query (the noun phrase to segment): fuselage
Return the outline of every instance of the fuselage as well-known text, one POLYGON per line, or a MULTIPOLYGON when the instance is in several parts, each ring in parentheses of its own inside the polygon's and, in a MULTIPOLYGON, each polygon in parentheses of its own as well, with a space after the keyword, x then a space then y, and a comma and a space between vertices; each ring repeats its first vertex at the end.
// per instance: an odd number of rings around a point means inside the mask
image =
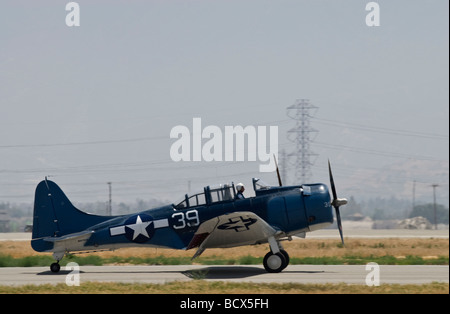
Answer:
MULTIPOLYGON (((274 188, 259 192, 256 196, 243 199, 224 200, 207 204, 187 207, 177 209, 173 204, 124 216, 116 217, 90 228, 94 233, 80 249, 88 249, 136 246, 145 245, 155 247, 163 247, 175 249, 187 249, 196 231, 201 223, 215 217, 237 212, 252 212, 279 231, 280 238, 324 228, 333 222, 333 216, 330 203, 330 198, 327 187, 321 184, 274 188), (151 221, 153 226, 146 226, 146 234, 140 233, 136 226, 140 223, 144 224, 151 221)), ((239 224, 234 226, 231 221, 227 228, 239 228, 239 224)))
MULTIPOLYGON (((324 228, 334 222, 329 192, 325 184, 312 184, 297 186, 255 188, 255 196, 237 200, 234 196, 234 186, 225 185, 218 188, 205 187, 203 192, 191 196, 187 195, 181 203, 168 205, 128 215, 116 216, 100 216, 87 214, 75 208, 55 183, 48 181, 38 187, 36 193, 32 247, 37 251, 68 252, 100 250, 136 246, 161 247, 175 249, 189 249, 197 246, 192 241, 201 224, 217 217, 234 213, 249 212, 253 213, 277 231, 277 238, 288 237, 297 234, 324 228)), ((214 227, 232 232, 242 232, 249 228, 255 219, 246 220, 242 218, 237 220, 231 220, 214 227)), ((236 242, 229 246, 250 244, 247 242, 236 242)))

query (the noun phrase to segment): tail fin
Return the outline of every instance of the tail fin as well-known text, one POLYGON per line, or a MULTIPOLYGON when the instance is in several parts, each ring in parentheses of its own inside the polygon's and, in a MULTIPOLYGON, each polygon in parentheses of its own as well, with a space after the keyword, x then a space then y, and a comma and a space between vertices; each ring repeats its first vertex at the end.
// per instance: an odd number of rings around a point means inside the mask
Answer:
POLYGON ((102 216, 92 215, 81 211, 75 208, 58 185, 53 182, 48 180, 44 180, 39 183, 36 189, 35 196, 33 220, 32 241, 33 248, 38 251, 44 251, 43 247, 37 246, 38 243, 42 243, 42 241, 34 241, 48 237, 60 237, 69 234, 82 231, 92 226, 113 218, 109 216, 102 216))

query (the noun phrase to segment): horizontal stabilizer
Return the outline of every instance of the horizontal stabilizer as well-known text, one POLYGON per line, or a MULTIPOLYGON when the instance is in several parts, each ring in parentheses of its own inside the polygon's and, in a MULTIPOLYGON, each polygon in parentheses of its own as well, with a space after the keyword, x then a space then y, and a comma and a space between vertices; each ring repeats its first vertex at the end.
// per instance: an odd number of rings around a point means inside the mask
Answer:
POLYGON ((85 250, 85 246, 84 246, 86 242, 94 232, 93 230, 80 231, 82 232, 73 233, 59 237, 48 237, 41 239, 45 242, 53 243, 53 248, 51 249, 54 253, 58 253, 62 254, 61 259, 65 252, 85 250))
POLYGON ((84 240, 89 238, 92 233, 93 235, 94 231, 92 230, 86 230, 88 231, 77 232, 79 233, 74 233, 59 237, 52 237, 44 238, 43 240, 45 241, 57 243, 58 242, 68 241, 77 240, 84 240))

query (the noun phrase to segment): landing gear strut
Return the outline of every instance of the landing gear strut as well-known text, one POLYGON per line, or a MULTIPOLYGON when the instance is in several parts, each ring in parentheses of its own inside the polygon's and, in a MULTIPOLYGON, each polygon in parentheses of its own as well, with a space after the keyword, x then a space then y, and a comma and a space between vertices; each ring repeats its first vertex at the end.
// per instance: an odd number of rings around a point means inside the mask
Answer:
POLYGON ((53 258, 57 261, 50 265, 50 270, 54 273, 58 273, 60 270, 60 263, 59 265, 60 260, 64 257, 65 253, 66 252, 54 252, 53 254, 53 258))
POLYGON ((280 272, 285 269, 288 265, 290 259, 288 253, 284 250, 280 248, 280 245, 273 237, 269 238, 269 243, 272 250, 266 254, 263 261, 264 268, 271 273, 276 273, 280 272))

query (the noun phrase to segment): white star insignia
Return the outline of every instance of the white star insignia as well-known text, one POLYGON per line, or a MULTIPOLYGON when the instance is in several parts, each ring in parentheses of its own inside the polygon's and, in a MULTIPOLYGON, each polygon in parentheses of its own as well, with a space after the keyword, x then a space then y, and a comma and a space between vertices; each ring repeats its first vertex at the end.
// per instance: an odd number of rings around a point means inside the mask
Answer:
POLYGON ((149 236, 146 229, 153 221, 142 222, 142 221, 139 215, 138 214, 135 224, 127 225, 127 227, 132 229, 134 231, 133 236, 133 240, 135 240, 141 234, 146 237, 149 238, 149 236))

